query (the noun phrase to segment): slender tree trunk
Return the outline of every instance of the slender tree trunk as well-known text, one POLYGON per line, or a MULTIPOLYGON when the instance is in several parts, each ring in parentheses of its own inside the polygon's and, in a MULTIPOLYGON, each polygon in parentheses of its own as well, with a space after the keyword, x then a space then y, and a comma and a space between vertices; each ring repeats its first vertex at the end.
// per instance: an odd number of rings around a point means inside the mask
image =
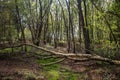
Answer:
POLYGON ((78 4, 79 14, 79 20, 81 20, 80 23, 83 34, 84 42, 85 49, 85 53, 90 54, 90 47, 89 36, 87 28, 85 28, 85 22, 84 18, 81 4, 82 0, 77 0, 78 4))
MULTIPOLYGON (((18 3, 17 0, 15 0, 15 2, 16 6, 15 4, 16 8, 17 18, 18 23, 16 23, 20 25, 19 26, 21 30, 21 35, 22 43, 26 43, 25 35, 23 25, 22 27, 21 19, 19 11, 18 3)), ((25 51, 27 51, 26 45, 25 47, 25 51)))
POLYGON ((45 20, 46 22, 44 25, 44 32, 43 36, 44 34, 43 39, 44 44, 48 43, 47 42, 47 37, 48 39, 47 35, 49 32, 48 25, 49 27, 48 23, 49 25, 49 13, 48 13, 45 20))

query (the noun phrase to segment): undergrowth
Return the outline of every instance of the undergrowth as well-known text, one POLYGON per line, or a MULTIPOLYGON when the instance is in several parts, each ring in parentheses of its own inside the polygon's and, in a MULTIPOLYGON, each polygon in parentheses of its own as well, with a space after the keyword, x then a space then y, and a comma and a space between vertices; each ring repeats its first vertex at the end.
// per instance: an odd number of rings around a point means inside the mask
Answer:
MULTIPOLYGON (((63 66, 59 63, 55 64, 54 64, 47 66, 42 67, 44 68, 42 71, 42 75, 46 77, 47 79, 48 80, 78 80, 78 74, 72 73, 74 72, 66 71, 61 71, 61 66, 63 66)), ((58 60, 60 59, 58 58, 51 58, 47 59, 41 59, 36 61, 41 65, 41 64, 45 64, 57 61, 58 60)))

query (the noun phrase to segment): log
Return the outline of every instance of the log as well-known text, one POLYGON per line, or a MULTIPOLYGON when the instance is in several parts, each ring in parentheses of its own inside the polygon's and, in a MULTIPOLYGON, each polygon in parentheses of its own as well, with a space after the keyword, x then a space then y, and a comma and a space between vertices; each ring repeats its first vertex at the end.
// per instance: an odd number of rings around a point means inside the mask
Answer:
POLYGON ((63 58, 57 61, 45 64, 42 64, 42 66, 47 66, 59 63, 65 60, 65 58, 63 58))
MULTIPOLYGON (((22 44, 10 46, 11 47, 18 47, 26 45, 26 46, 30 46, 43 51, 56 55, 58 55, 65 58, 72 58, 73 56, 73 60, 82 60, 81 58, 85 58, 87 60, 91 60, 102 61, 110 63, 117 65, 120 65, 120 61, 118 60, 114 60, 107 58, 94 54, 81 54, 67 53, 63 53, 52 51, 42 47, 37 46, 32 44, 26 43, 22 43, 22 44), (75 59, 75 58, 76 58, 77 59, 75 59)), ((7 46, 7 48, 8 48, 8 47, 7 46)))

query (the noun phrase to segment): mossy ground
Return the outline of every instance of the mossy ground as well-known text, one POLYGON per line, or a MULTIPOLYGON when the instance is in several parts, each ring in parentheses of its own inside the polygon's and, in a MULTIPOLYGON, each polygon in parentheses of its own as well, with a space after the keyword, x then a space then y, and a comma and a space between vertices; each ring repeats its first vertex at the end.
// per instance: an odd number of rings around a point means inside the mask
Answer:
MULTIPOLYGON (((47 80, 79 80, 79 78, 83 78, 83 79, 87 76, 83 74, 82 73, 81 77, 79 73, 70 72, 72 71, 63 70, 61 69, 65 69, 63 68, 70 70, 70 67, 66 66, 68 67, 61 65, 63 64, 57 63, 58 64, 53 64, 48 66, 44 66, 42 72, 41 72, 43 76, 45 76, 47 80)), ((58 60, 60 59, 58 58, 50 58, 48 59, 42 59, 36 61, 41 65, 44 64, 46 64, 57 61, 58 60)))
MULTIPOLYGON (((55 62, 61 59, 62 58, 54 57, 49 57, 52 56, 56 56, 45 52, 31 48, 32 47, 27 47, 27 49, 28 53, 19 53, 20 50, 21 52, 21 47, 17 48, 14 48, 14 53, 10 53, 12 52, 12 49, 11 48, 7 48, 3 50, 0 50, 0 72, 4 72, 2 73, 4 74, 0 73, 0 75, 2 75, 2 78, 12 78, 16 77, 17 80, 24 80, 21 76, 20 78, 22 79, 18 79, 19 75, 16 76, 14 72, 16 69, 20 71, 25 70, 32 71, 28 74, 26 74, 22 77, 27 76, 24 78, 33 78, 37 77, 38 79, 45 80, 97 80, 119 80, 120 78, 120 67, 118 66, 117 66, 102 62, 94 61, 78 62, 76 65, 76 62, 68 60, 69 59, 62 61, 64 62, 48 65, 50 66, 44 66, 42 65, 50 63, 55 62), (35 54, 34 53, 34 51, 36 51, 35 54), (32 50, 33 52, 31 52, 32 50), (37 56, 37 58, 35 57, 37 56), (39 72, 39 76, 38 74, 39 72), (37 55, 36 54, 37 52, 37 55)), ((26 73, 25 71, 24 73, 26 73)), ((1 80, 1 77, 0 78, 1 80)))

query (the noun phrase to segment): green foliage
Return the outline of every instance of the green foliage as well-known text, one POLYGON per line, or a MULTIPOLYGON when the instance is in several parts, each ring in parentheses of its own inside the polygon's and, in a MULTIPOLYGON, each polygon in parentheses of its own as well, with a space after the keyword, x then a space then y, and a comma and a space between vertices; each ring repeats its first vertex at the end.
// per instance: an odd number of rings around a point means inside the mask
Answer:
POLYGON ((31 34, 28 28, 24 28, 26 29, 24 30, 27 40, 31 41, 31 34))
POLYGON ((120 2, 114 2, 112 5, 111 10, 115 12, 116 13, 120 14, 120 7, 119 9, 120 5, 120 2))
POLYGON ((11 52, 11 48, 5 48, 7 49, 0 50, 0 53, 10 53, 11 52))
MULTIPOLYGON (((7 48, 0 50, 0 53, 11 53, 12 51, 15 52, 21 52, 22 47, 18 47, 16 48, 7 48)), ((29 46, 25 47, 27 48, 27 52, 31 52, 33 48, 29 46)))
POLYGON ((119 51, 116 44, 114 43, 116 42, 111 42, 113 43, 109 42, 111 41, 101 40, 99 44, 94 47, 95 52, 102 56, 110 58, 114 58, 118 56, 115 55, 119 54, 119 51))

